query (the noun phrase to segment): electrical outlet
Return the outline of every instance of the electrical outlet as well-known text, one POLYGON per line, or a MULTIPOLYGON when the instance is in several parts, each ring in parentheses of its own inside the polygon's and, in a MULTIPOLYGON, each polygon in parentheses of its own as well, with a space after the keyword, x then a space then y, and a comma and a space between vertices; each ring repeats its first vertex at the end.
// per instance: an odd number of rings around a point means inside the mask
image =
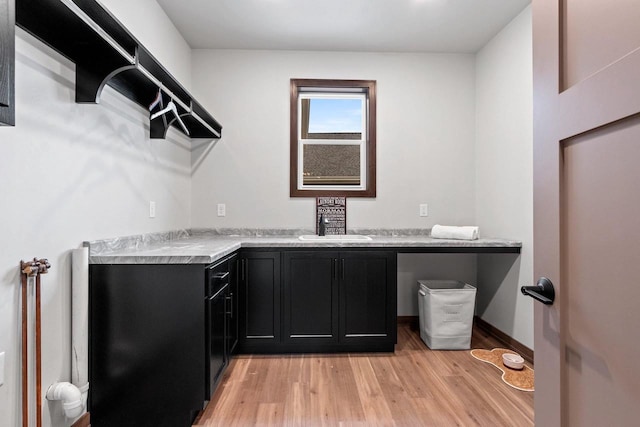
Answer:
POLYGON ((149 218, 155 218, 156 214, 156 202, 154 201, 150 201, 149 204, 149 218))
POLYGON ((5 352, 1 352, 0 355, 0 385, 1 387, 4 383, 5 360, 5 352))
POLYGON ((217 216, 222 217, 226 216, 226 205, 222 203, 218 204, 217 205, 217 216))
POLYGON ((428 205, 426 204, 420 204, 419 207, 419 215, 422 217, 427 217, 428 215, 428 205))

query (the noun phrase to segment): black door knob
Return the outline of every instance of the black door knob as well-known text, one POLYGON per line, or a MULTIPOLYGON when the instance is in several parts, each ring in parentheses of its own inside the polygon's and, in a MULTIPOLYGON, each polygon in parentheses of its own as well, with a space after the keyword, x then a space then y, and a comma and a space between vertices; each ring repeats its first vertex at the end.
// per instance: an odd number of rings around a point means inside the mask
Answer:
POLYGON ((537 282, 536 286, 522 286, 521 291, 524 295, 528 295, 541 302, 547 305, 553 304, 555 297, 555 293, 553 283, 549 279, 545 277, 541 277, 537 282))

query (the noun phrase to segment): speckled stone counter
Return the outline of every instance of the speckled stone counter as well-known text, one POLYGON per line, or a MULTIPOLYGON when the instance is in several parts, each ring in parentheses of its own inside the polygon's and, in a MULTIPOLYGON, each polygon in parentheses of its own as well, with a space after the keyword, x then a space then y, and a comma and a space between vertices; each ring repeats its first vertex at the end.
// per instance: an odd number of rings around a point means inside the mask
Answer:
POLYGON ((428 229, 373 230, 367 229, 350 229, 349 234, 368 235, 372 240, 356 241, 318 240, 308 241, 299 240, 298 236, 313 234, 313 230, 283 229, 274 230, 256 229, 192 229, 117 238, 88 242, 84 242, 89 248, 89 262, 93 264, 209 264, 241 248, 280 248, 284 249, 325 248, 382 248, 394 250, 400 253, 410 252, 471 253, 519 253, 522 245, 519 241, 494 238, 483 238, 476 240, 431 239, 428 229))

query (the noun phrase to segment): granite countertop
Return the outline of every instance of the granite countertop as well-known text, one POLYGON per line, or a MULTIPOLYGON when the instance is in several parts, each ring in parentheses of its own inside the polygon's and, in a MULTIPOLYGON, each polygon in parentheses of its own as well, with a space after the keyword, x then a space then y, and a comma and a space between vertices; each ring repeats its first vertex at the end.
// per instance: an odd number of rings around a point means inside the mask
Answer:
POLYGON ((370 236, 372 240, 354 241, 317 240, 307 241, 300 240, 297 236, 313 234, 311 230, 247 230, 233 229, 219 230, 198 229, 176 231, 85 242, 85 246, 89 246, 89 263, 97 264, 209 264, 241 248, 393 248, 401 252, 420 252, 421 247, 426 252, 439 248, 451 248, 453 252, 468 249, 467 252, 475 252, 482 248, 500 249, 517 254, 522 245, 519 241, 495 238, 483 238, 471 241, 465 240, 435 239, 429 236, 428 230, 353 230, 348 234, 361 234, 370 236))

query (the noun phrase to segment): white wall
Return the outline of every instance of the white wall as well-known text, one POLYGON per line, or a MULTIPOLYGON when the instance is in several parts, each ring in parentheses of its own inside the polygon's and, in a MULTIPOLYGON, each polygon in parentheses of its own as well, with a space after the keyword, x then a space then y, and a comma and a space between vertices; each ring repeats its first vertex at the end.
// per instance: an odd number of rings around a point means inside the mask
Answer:
MULTIPOLYGON (((0 128, 0 237, 0 352, 6 352, 5 383, 0 388, 0 426, 12 427, 20 425, 20 290, 19 261, 37 257, 47 257, 52 265, 50 273, 42 277, 42 393, 52 382, 70 380, 70 251, 86 240, 190 227, 190 203, 191 143, 171 129, 168 140, 149 140, 148 112, 107 87, 100 105, 81 105, 74 102, 75 66, 18 28, 16 46, 16 126, 0 128), (148 219, 148 204, 151 199, 157 202, 157 218, 148 219)), ((66 425, 59 404, 49 405, 42 395, 44 427, 66 425)), ((181 55, 164 54, 164 49, 173 49, 173 43, 156 52, 158 57, 173 58, 181 55)), ((185 65, 167 64, 171 70, 185 65)), ((147 14, 138 17, 147 20, 153 19, 147 14)), ((189 63, 184 72, 190 76, 189 63)))
POLYGON ((520 257, 500 255, 479 255, 478 260, 478 297, 477 312, 486 321, 529 347, 533 349, 533 300, 520 294, 519 286, 533 283, 533 193, 532 170, 532 39, 531 11, 530 5, 521 13, 476 55, 476 205, 477 221, 483 234, 508 237, 524 242, 520 257))
POLYGON ((314 198, 289 198, 289 79, 295 78, 377 79, 377 199, 347 199, 347 228, 381 227, 386 228, 431 227, 434 223, 467 224, 475 220, 475 169, 474 145, 475 137, 474 56, 454 54, 406 54, 219 50, 193 50, 193 87, 199 99, 223 124, 223 137, 213 148, 206 146, 194 152, 194 171, 192 185, 192 222, 194 227, 315 227, 314 198), (227 217, 216 217, 216 203, 226 203, 227 217), (429 217, 418 217, 419 203, 429 203, 429 217))
POLYGON ((417 280, 458 280, 476 286, 477 276, 477 254, 398 254, 397 262, 398 298, 398 316, 415 316, 419 315, 417 293, 418 287, 417 280))
POLYGON ((187 90, 191 92, 191 54, 192 50, 158 3, 154 0, 99 0, 133 35, 137 40, 149 50, 152 54, 187 90))

